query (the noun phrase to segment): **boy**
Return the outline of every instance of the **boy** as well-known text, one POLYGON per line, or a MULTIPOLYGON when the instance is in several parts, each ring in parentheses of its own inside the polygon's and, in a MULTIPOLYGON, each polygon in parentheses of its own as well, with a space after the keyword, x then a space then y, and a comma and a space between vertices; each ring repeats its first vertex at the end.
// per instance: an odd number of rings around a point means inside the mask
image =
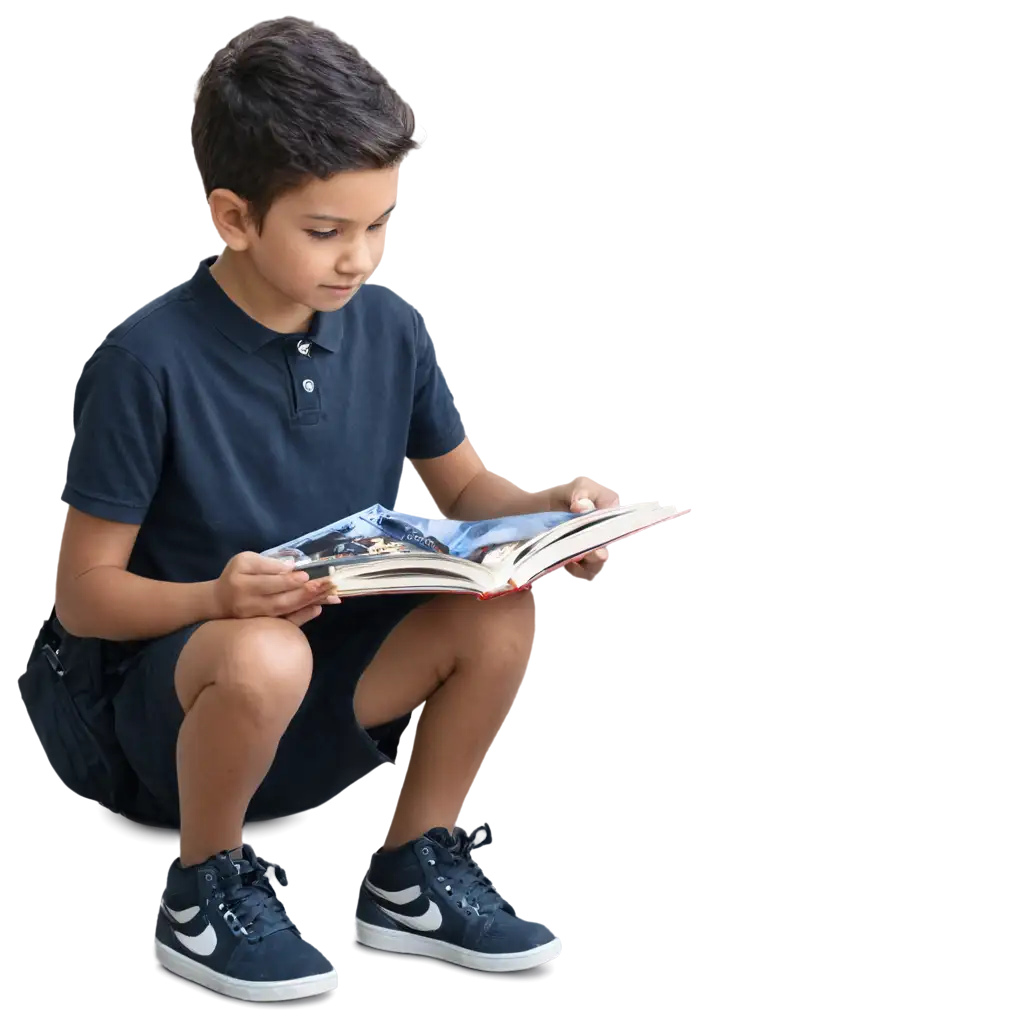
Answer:
MULTIPOLYGON (((223 254, 203 260, 193 278, 145 306, 113 331, 85 366, 75 396, 75 435, 63 498, 69 505, 59 562, 55 614, 44 626, 21 687, 33 721, 57 771, 72 788, 134 819, 181 828, 180 855, 170 867, 155 930, 158 960, 179 975, 238 998, 268 1000, 307 996, 336 987, 336 971, 290 922, 269 879, 286 877, 242 842, 243 821, 294 813, 322 803, 394 754, 412 710, 425 704, 390 832, 370 863, 357 903, 357 938, 379 949, 426 954, 487 971, 529 968, 557 956, 561 944, 547 928, 519 919, 476 865, 472 851, 492 838, 487 825, 469 834, 454 825, 466 793, 515 696, 531 647, 534 605, 528 592, 485 603, 457 596, 362 598, 341 603, 301 571, 253 553, 376 502, 393 508, 404 458, 410 458, 444 516, 465 519, 617 503, 616 495, 584 478, 531 495, 486 470, 467 439, 420 314, 386 288, 365 284, 382 257, 386 224, 396 202, 399 165, 413 144, 413 112, 354 49, 310 22, 288 18, 256 25, 216 54, 197 87, 192 142, 223 254)), ((567 568, 577 577, 592 579, 608 555, 602 550, 567 568)))

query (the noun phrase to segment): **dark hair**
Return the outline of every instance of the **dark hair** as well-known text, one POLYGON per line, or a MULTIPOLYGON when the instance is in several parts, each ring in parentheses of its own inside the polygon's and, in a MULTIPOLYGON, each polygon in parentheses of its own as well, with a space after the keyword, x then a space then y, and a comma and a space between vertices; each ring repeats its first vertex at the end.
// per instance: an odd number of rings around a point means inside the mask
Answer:
POLYGON ((344 170, 375 169, 397 165, 417 144, 411 139, 415 126, 413 111, 358 52, 330 31, 302 19, 289 17, 262 22, 238 35, 217 52, 198 82, 192 126, 193 149, 207 196, 216 188, 229 188, 249 203, 249 215, 259 232, 274 199, 314 177, 324 179, 344 170))

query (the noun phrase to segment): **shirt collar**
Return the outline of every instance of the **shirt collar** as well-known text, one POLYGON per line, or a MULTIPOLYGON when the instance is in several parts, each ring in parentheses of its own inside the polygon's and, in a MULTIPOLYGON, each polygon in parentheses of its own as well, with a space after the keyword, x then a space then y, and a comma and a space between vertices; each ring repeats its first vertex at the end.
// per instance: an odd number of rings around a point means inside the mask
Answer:
MULTIPOLYGON (((277 332, 255 320, 230 299, 210 273, 210 269, 218 256, 202 259, 190 283, 192 293, 204 314, 222 334, 244 351, 253 353, 269 342, 282 337, 292 337, 296 335, 277 332)), ((326 313, 315 311, 308 329, 302 333, 318 346, 329 352, 338 352, 343 334, 342 310, 326 313)))

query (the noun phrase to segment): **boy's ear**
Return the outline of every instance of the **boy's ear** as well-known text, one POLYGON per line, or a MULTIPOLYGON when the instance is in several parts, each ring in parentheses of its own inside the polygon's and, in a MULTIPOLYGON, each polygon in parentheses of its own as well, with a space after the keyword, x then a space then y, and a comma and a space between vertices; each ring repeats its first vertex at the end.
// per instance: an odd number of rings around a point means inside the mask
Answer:
POLYGON ((211 192, 208 199, 211 214, 215 228, 227 246, 236 251, 243 251, 250 246, 250 232, 254 230, 247 217, 248 203, 231 190, 219 188, 211 192))

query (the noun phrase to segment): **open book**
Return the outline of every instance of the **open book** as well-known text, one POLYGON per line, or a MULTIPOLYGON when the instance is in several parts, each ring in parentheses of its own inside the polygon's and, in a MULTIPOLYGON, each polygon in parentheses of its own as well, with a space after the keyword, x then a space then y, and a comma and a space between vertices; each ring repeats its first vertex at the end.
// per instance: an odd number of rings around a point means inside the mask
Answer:
POLYGON ((580 556, 643 529, 686 513, 652 503, 591 510, 583 513, 543 512, 471 522, 428 519, 394 512, 377 505, 262 553, 267 556, 295 560, 295 566, 313 578, 331 577, 338 595, 425 592, 458 592, 489 598, 523 589, 541 577, 580 556))

